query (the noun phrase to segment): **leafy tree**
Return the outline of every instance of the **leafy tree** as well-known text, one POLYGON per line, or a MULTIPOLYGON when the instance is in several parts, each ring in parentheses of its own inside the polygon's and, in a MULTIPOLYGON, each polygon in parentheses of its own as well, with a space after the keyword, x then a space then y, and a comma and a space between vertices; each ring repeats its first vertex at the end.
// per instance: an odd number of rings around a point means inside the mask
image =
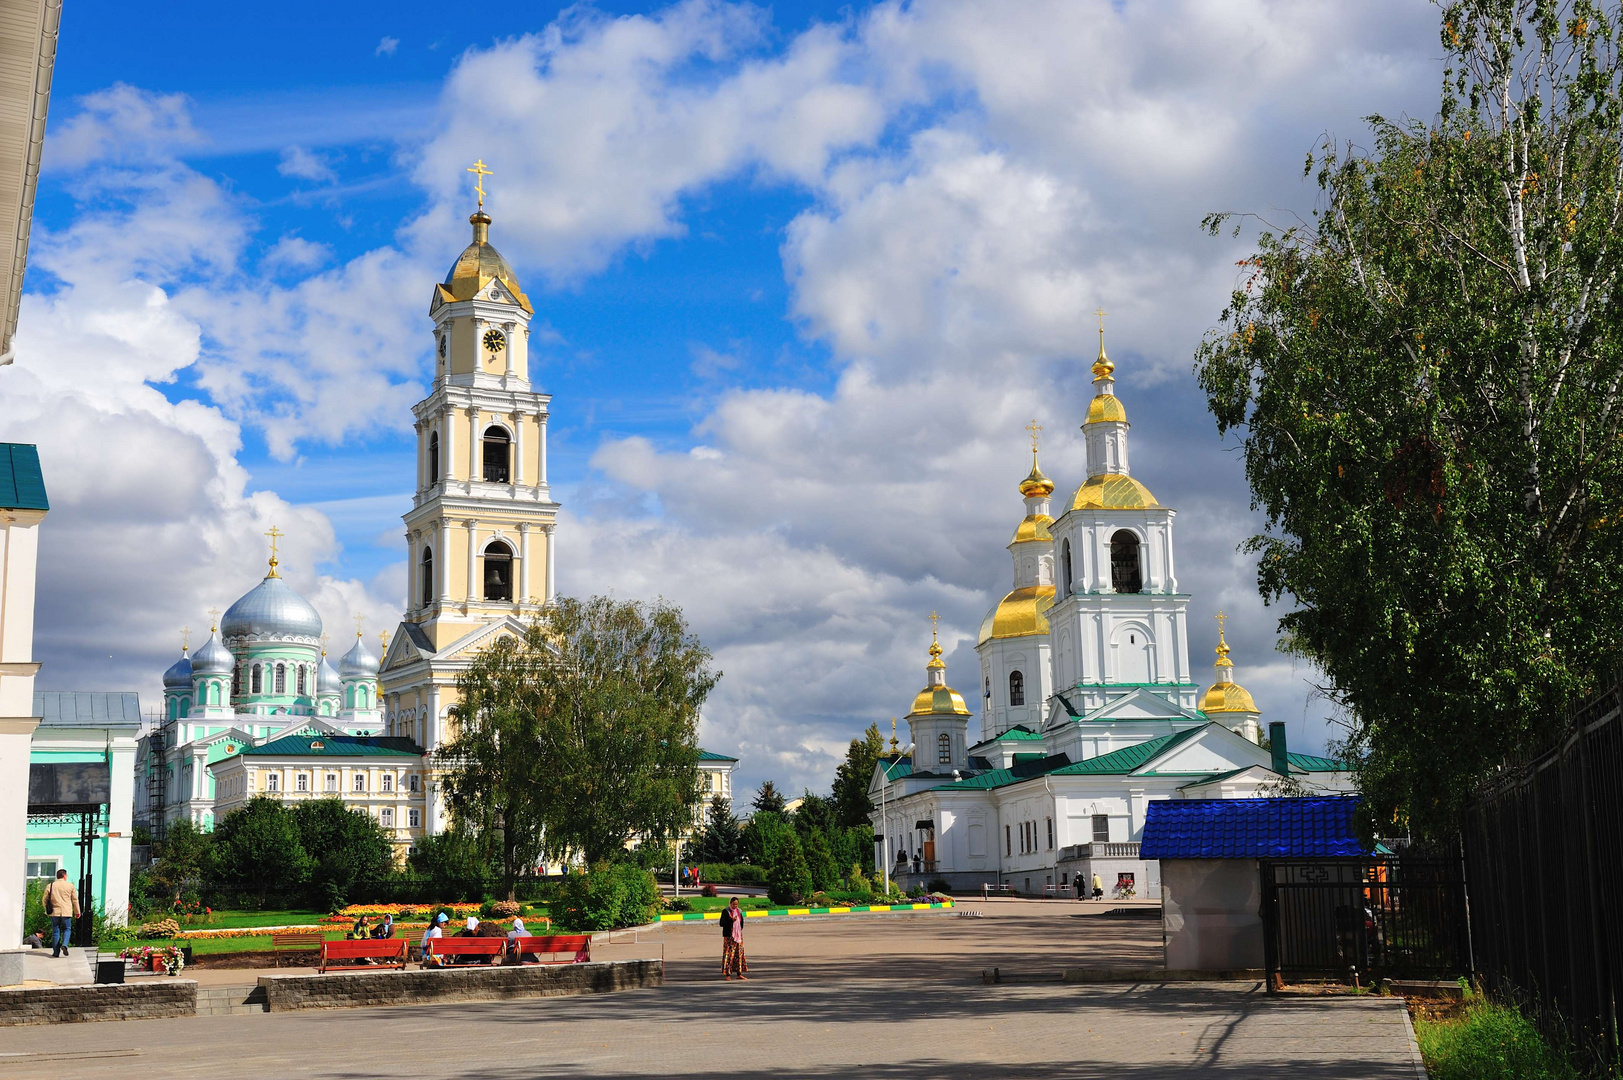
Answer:
POLYGON ((792 829, 784 828, 781 837, 781 842, 776 845, 768 875, 768 897, 773 903, 786 904, 798 903, 813 892, 814 888, 811 874, 799 839, 792 829))
POLYGON ((168 826, 163 841, 156 846, 157 861, 147 873, 148 880, 163 890, 170 903, 179 901, 184 890, 189 886, 195 887, 205 876, 213 854, 215 835, 200 829, 190 819, 179 819, 168 826))
POLYGON ((832 794, 836 820, 839 825, 851 828, 871 825, 870 815, 875 808, 867 792, 879 759, 884 751, 884 740, 876 723, 869 725, 861 738, 851 740, 845 760, 837 767, 832 794))
POLYGON ((710 654, 690 632, 678 608, 662 602, 647 605, 598 597, 583 601, 565 597, 548 606, 522 636, 503 638, 482 652, 458 682, 457 734, 440 752, 451 807, 460 824, 471 831, 499 836, 503 871, 509 882, 542 854, 581 854, 592 864, 621 855, 632 836, 661 845, 688 824, 698 792, 698 710, 720 676, 710 667, 710 654))
POLYGON ((1429 125, 1373 119, 1375 146, 1369 153, 1327 142, 1317 164, 1321 201, 1314 223, 1262 234, 1222 322, 1199 350, 1196 369, 1221 432, 1240 434, 1253 501, 1266 513, 1267 531, 1251 540, 1264 597, 1293 607, 1280 621, 1287 647, 1323 668, 1330 698, 1343 708, 1375 828, 1409 825, 1418 835, 1448 833, 1479 776, 1546 726, 1562 702, 1589 689, 1623 644, 1623 439, 1623 242, 1619 144, 1623 141, 1623 13, 1613 4, 1478 0, 1444 7, 1441 42, 1451 59, 1437 121, 1429 125))
POLYGON ((792 822, 796 830, 803 838, 814 830, 826 833, 835 827, 834 806, 830 799, 812 794, 808 790, 803 796, 800 805, 793 814, 792 822))
POLYGON ((730 800, 719 794, 712 797, 705 826, 696 838, 688 855, 688 861, 698 863, 737 863, 742 855, 742 837, 740 825, 730 808, 730 800))
POLYGON ((214 831, 216 877, 220 883, 236 890, 254 895, 262 906, 268 896, 300 891, 311 878, 314 862, 303 846, 294 812, 275 798, 259 795, 218 822, 214 831))
POLYGON ((559 929, 571 932, 601 931, 642 924, 651 920, 657 908, 658 892, 653 876, 647 871, 628 862, 604 863, 593 865, 589 872, 577 872, 569 874, 550 909, 559 929))
POLYGON ((775 860, 778 849, 785 841, 785 837, 793 834, 792 828, 779 813, 768 811, 757 811, 742 830, 744 853, 752 864, 769 869, 775 860))
POLYGON ((371 816, 361 811, 346 808, 339 798, 310 799, 295 805, 293 813, 302 846, 314 862, 310 882, 312 893, 334 908, 342 906, 342 901, 356 881, 380 879, 394 869, 394 846, 389 837, 371 816))
POLYGON ((772 780, 764 780, 751 806, 755 812, 766 812, 781 814, 785 811, 786 801, 772 780))
POLYGON ((482 890, 489 853, 482 848, 477 838, 457 828, 439 834, 420 837, 416 842, 415 849, 408 857, 409 869, 430 878, 435 895, 445 897, 478 896, 482 890))
POLYGON ((814 827, 801 834, 804 858, 813 887, 817 890, 825 890, 835 886, 839 878, 839 870, 827 835, 822 829, 814 827))

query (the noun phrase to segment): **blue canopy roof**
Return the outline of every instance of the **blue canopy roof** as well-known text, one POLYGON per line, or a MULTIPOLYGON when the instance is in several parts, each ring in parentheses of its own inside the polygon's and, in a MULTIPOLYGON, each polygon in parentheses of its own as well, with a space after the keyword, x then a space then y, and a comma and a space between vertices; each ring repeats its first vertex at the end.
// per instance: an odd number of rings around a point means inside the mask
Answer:
POLYGON ((1158 800, 1148 803, 1140 851, 1144 859, 1299 858, 1307 857, 1367 858, 1372 852, 1357 839, 1353 829, 1353 815, 1362 800, 1357 796, 1333 796, 1198 800, 1158 800))

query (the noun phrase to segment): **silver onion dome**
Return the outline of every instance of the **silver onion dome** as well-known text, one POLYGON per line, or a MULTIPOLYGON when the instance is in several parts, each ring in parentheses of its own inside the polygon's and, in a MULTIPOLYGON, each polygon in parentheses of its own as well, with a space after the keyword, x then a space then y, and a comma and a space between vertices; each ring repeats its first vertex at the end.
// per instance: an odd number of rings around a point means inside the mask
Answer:
POLYGON ((191 660, 183 653, 182 657, 166 670, 163 676, 163 684, 166 689, 190 689, 193 666, 191 660))
POLYGON ((274 572, 227 609, 221 625, 222 636, 227 639, 254 638, 292 638, 303 639, 313 643, 320 639, 323 621, 310 603, 294 591, 274 572))
POLYGON ((342 680, 323 654, 318 670, 317 683, 318 696, 337 696, 342 694, 342 680))
POLYGON ((222 645, 212 634, 206 643, 191 660, 191 671, 196 674, 215 675, 229 675, 235 667, 235 659, 231 652, 222 645))
POLYGON ((380 669, 380 660, 367 649, 364 638, 358 635, 354 645, 341 659, 339 667, 339 675, 345 679, 375 677, 380 669))

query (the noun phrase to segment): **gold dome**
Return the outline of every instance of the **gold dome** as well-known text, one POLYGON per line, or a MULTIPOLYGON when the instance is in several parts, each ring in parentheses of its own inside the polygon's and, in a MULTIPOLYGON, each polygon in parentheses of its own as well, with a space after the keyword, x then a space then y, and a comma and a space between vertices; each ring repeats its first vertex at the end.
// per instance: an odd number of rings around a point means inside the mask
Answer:
POLYGON ((1054 491, 1055 485, 1040 469, 1035 462, 1030 473, 1019 485, 1020 494, 1025 497, 1046 497, 1054 491))
POLYGON ((1114 422, 1128 422, 1125 409, 1120 400, 1112 394, 1101 394, 1094 397, 1091 401, 1085 423, 1090 424, 1109 421, 1114 422))
POLYGON ((473 240, 458 257, 439 289, 447 302, 471 300, 493 280, 498 280, 511 292, 525 311, 533 314, 533 309, 528 299, 521 290, 516 276, 508 262, 488 241, 488 227, 492 219, 481 210, 470 216, 469 220, 473 227, 473 240))
POLYGON ((1046 514, 1029 515, 1020 522, 1010 543, 1013 544, 1037 541, 1052 542, 1053 538, 1049 529, 1054 520, 1046 514))
POLYGON ((983 619, 978 638, 978 644, 993 640, 1045 634, 1050 630, 1045 614, 1054 602, 1055 592, 1054 585, 1018 588, 1006 595, 983 619))
POLYGON ((1134 509, 1153 508, 1159 506, 1155 498, 1142 483, 1125 474, 1105 474, 1088 479, 1077 491, 1072 502, 1072 509, 1134 509))
POLYGON ((1204 697, 1201 710, 1208 714, 1215 712, 1248 712, 1255 713, 1259 711, 1251 695, 1237 683, 1215 683, 1207 692, 1204 697))
POLYGON ((944 686, 937 688, 927 687, 917 695, 908 716, 931 715, 929 714, 966 716, 971 715, 962 696, 950 687, 944 686))

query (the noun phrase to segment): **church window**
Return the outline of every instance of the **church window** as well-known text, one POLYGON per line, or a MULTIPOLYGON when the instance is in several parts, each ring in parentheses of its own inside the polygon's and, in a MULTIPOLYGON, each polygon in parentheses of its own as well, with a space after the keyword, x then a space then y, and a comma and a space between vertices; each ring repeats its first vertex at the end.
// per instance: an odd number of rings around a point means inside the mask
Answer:
POLYGON ((1047 841, 1047 850, 1053 850, 1055 846, 1055 837, 1054 832, 1053 819, 1050 817, 1046 819, 1047 841))
POLYGON ((296 791, 305 792, 309 791, 309 780, 308 775, 301 772, 296 777, 296 791))
POLYGON ((391 828, 394 826, 394 809, 385 807, 380 812, 380 823, 382 827, 391 828))
POLYGON ((1009 677, 1009 706, 1024 706, 1024 682, 1023 673, 1019 671, 1012 671, 1009 677))
POLYGON ((251 678, 251 693, 256 694, 261 694, 263 684, 262 677, 262 666, 257 664, 252 667, 251 678))
POLYGON ((275 773, 269 773, 266 778, 266 790, 269 792, 275 792, 279 791, 279 775, 275 773))
POLYGON ((353 781, 353 792, 366 792, 366 777, 364 773, 357 772, 354 776, 353 781))
POLYGON ((1012 855, 1011 836, 1011 828, 1006 823, 1005 828, 1005 852, 1006 856, 1012 855))
POLYGON ((491 483, 508 483, 510 472, 510 437, 505 429, 493 426, 485 431, 483 439, 483 481, 491 483))
POLYGON ((1070 595, 1073 591, 1073 575, 1071 546, 1068 538, 1062 542, 1061 551, 1061 595, 1070 595))
POLYGON ((434 592, 435 577, 434 579, 433 557, 431 549, 425 547, 421 559, 420 583, 421 587, 421 606, 426 606, 431 603, 434 592))
POLYGON ((408 783, 408 788, 411 793, 418 793, 420 781, 418 774, 411 774, 408 783))
POLYGON ((286 665, 278 663, 275 668, 275 675, 274 692, 278 694, 285 694, 287 682, 286 679, 286 665))
POLYGON ((393 775, 385 773, 381 778, 382 788, 382 792, 392 792, 393 788, 393 775))
POLYGON ((951 739, 950 735, 946 733, 942 733, 938 739, 938 764, 950 764, 952 756, 951 751, 951 739))
POLYGON ((1109 819, 1107 815, 1095 814, 1092 818, 1092 833, 1094 842, 1109 842, 1109 819))
POLYGON ((1112 588, 1119 593, 1137 593, 1142 591, 1142 580, 1139 555, 1139 541, 1135 534, 1127 530, 1120 530, 1111 539, 1111 554, 1112 588))
POLYGON ((328 773, 325 777, 324 788, 326 792, 335 793, 338 791, 338 778, 336 774, 328 773))
POLYGON ((500 541, 494 541, 486 548, 484 560, 484 594, 486 600, 499 601, 511 601, 513 596, 512 551, 506 544, 500 541))
POLYGON ((233 670, 232 694, 239 697, 242 692, 242 679, 243 665, 237 665, 233 670))
POLYGON ((306 692, 307 679, 305 665, 299 665, 296 669, 296 690, 299 695, 304 695, 306 692))
POLYGON ((408 827, 413 828, 420 828, 421 824, 420 811, 414 807, 408 810, 408 827))
POLYGON ((984 693, 984 697, 989 700, 991 696, 990 685, 990 680, 988 676, 985 680, 984 693))
POLYGON ((439 438, 437 432, 431 432, 428 441, 428 481, 430 485, 438 483, 439 478, 439 438))

